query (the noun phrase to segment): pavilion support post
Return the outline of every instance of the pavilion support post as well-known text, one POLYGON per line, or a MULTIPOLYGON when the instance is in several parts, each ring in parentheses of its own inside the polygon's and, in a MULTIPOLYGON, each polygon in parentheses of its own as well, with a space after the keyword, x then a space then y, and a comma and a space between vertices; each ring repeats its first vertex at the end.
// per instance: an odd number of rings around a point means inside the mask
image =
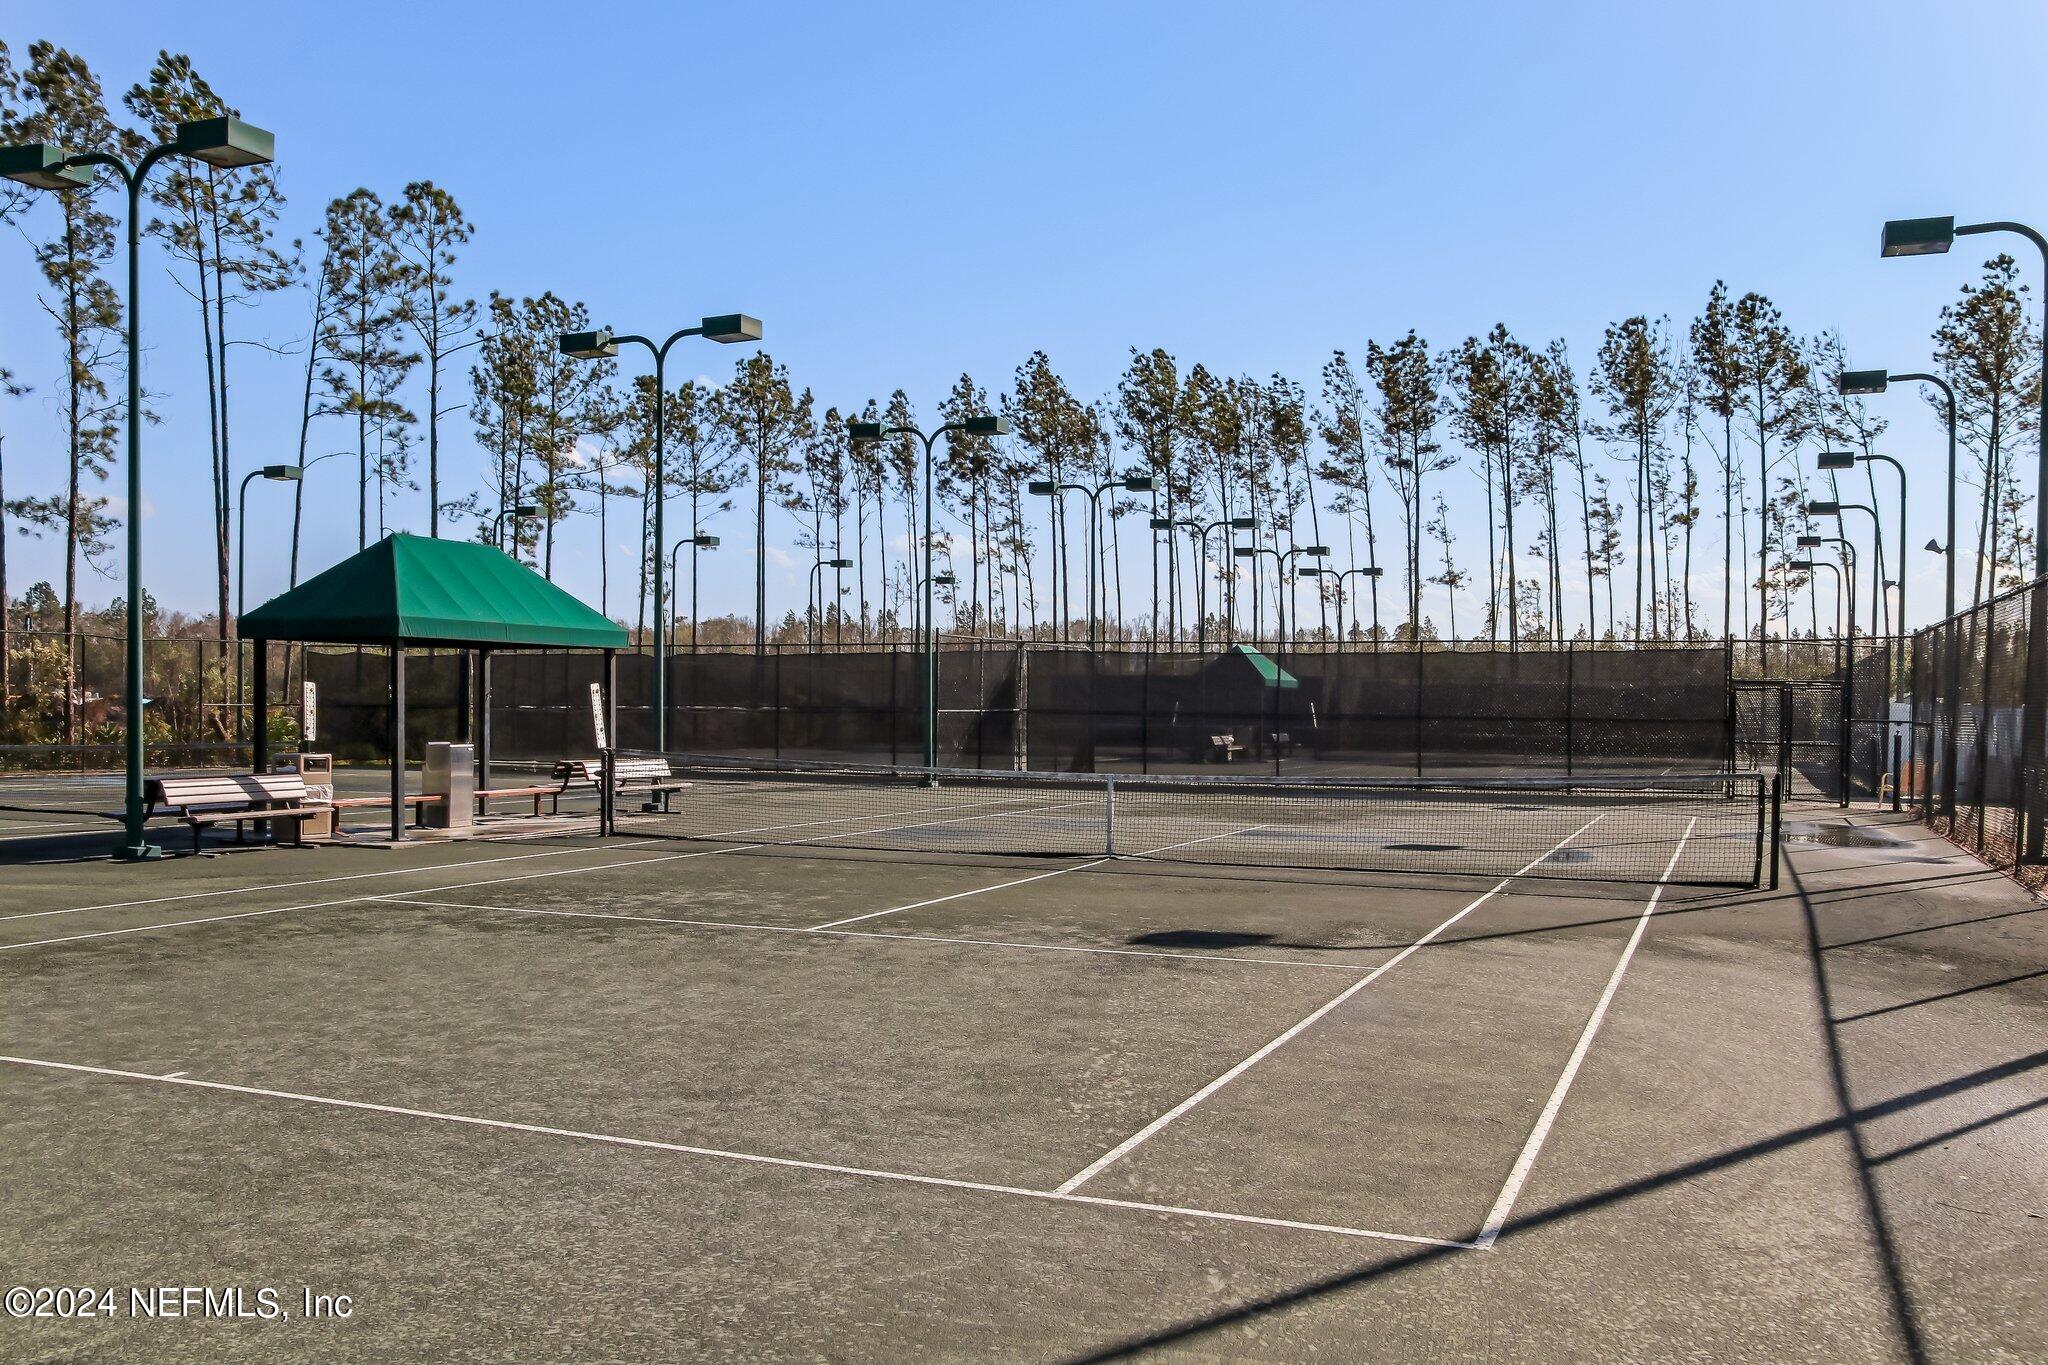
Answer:
POLYGON ((402 643, 394 641, 391 647, 389 680, 390 700, 389 710, 390 724, 390 834, 394 844, 405 839, 405 650, 402 643))
POLYGON ((618 688, 618 659, 616 649, 607 649, 603 651, 604 663, 604 702, 606 747, 620 747, 617 706, 618 688))
POLYGON ((268 640, 257 639, 250 643, 254 653, 252 663, 252 693, 250 699, 252 754, 252 771, 259 774, 268 770, 270 755, 268 724, 269 669, 268 662, 268 640))
POLYGON ((479 791, 491 789, 492 728, 491 724, 493 652, 488 649, 479 649, 477 653, 476 730, 477 787, 479 791))
POLYGON ((470 743, 472 734, 472 687, 471 682, 472 652, 465 649, 456 652, 457 669, 456 690, 456 743, 470 743))

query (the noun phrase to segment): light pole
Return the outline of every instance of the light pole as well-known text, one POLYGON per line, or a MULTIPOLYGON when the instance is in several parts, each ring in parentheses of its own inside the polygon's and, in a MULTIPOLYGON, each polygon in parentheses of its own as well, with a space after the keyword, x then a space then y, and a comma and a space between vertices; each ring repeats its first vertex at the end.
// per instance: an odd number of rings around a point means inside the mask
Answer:
POLYGON ((1098 649, 1098 582, 1097 565, 1101 494, 1116 489, 1132 492, 1152 492, 1157 484, 1150 475, 1126 475, 1094 485, 1035 480, 1029 483, 1028 490, 1032 495, 1054 497, 1064 492, 1077 492, 1086 496, 1090 501, 1087 595, 1089 615, 1089 643, 1091 651, 1098 649))
MULTIPOLYGON (((1318 558, 1325 557, 1330 553, 1327 545, 1294 546, 1284 552, 1268 547, 1237 547, 1234 551, 1235 557, 1254 561, 1254 566, 1258 555, 1272 555, 1276 561, 1276 611, 1279 617, 1277 625, 1283 649, 1288 645, 1285 589, 1287 578, 1287 565, 1294 557, 1304 554, 1318 558)), ((1255 579, 1254 584, 1254 607, 1256 615, 1259 601, 1255 579)))
MULTIPOLYGON (((1833 516, 1840 522, 1842 513, 1849 510, 1859 511, 1871 516, 1874 534, 1878 531, 1878 516, 1874 508, 1864 504, 1824 500, 1809 500, 1805 509, 1807 516, 1833 516)), ((1884 592, 1879 577, 1878 557, 1874 554, 1872 600, 1873 619, 1871 632, 1873 636, 1879 635, 1878 600, 1884 592)))
MULTIPOLYGON (((246 613, 245 596, 246 568, 246 497, 249 484, 256 478, 279 482, 298 482, 303 476, 303 469, 299 465, 279 464, 264 466, 245 475, 238 488, 237 498, 236 603, 237 626, 235 634, 240 635, 239 618, 246 613)), ((241 690, 240 652, 238 647, 236 673, 237 693, 241 690)), ((245 716, 238 710, 237 734, 242 733, 245 716)))
MULTIPOLYGON (((1853 599, 1853 558, 1847 571, 1830 562, 1807 558, 1788 561, 1787 568, 1808 572, 1818 568, 1827 568, 1835 575, 1837 591, 1837 618, 1842 617, 1845 592, 1843 583, 1847 582, 1849 633, 1850 646, 1853 652, 1854 610, 1853 599)), ((1853 704, 1853 653, 1849 654, 1850 666, 1839 726, 1839 800, 1846 807, 1849 800, 1849 737, 1851 708, 1853 704)), ((1845 552, 1851 550, 1847 542, 1838 537, 1801 536, 1798 543, 1803 547, 1814 547, 1832 540, 1840 544, 1845 552)))
POLYGON ((124 842, 114 856, 135 861, 162 857, 162 850, 145 839, 144 765, 145 751, 141 520, 144 501, 141 474, 141 404, 139 314, 140 203, 146 176, 157 162, 169 156, 184 156, 226 171, 273 161, 274 135, 230 115, 178 123, 171 142, 147 148, 132 167, 110 152, 71 152, 51 143, 36 143, 0 148, 0 176, 37 188, 68 192, 93 186, 92 166, 106 166, 124 181, 128 202, 126 229, 127 265, 126 367, 127 545, 127 670, 124 708, 125 770, 124 842))
MULTIPOLYGON (((697 595, 696 549, 711 550, 718 548, 720 541, 719 537, 699 532, 676 542, 669 552, 669 575, 671 580, 677 575, 676 556, 685 545, 693 546, 690 600, 692 623, 691 653, 697 652, 700 634, 697 595)), ((672 612, 671 623, 671 637, 679 631, 679 618, 672 612)))
POLYGON ((813 647, 821 646, 823 608, 820 599, 819 576, 824 568, 842 570, 853 566, 852 559, 835 557, 817 560, 811 567, 808 604, 812 614, 816 639, 813 647))
POLYGON ((1899 461, 1889 456, 1875 453, 1861 455, 1847 451, 1823 451, 1818 458, 1818 468, 1831 471, 1851 469, 1857 462, 1881 462, 1892 466, 1900 482, 1901 501, 1898 526, 1897 579, 1898 625, 1897 634, 1902 637, 1907 634, 1906 601, 1906 514, 1908 499, 1908 484, 1906 471, 1899 461))
POLYGON ((493 542, 503 553, 504 545, 504 526, 507 519, 528 519, 538 515, 541 509, 537 504, 522 503, 502 508, 493 515, 493 542))
POLYGON ((928 434, 912 426, 894 426, 879 422, 857 421, 848 424, 849 439, 855 442, 875 442, 894 434, 916 436, 924 446, 924 529, 922 598, 924 603, 925 701, 925 726, 924 765, 928 770, 936 767, 936 717, 937 703, 935 614, 933 605, 934 493, 933 447, 939 436, 951 433, 981 437, 1007 435, 1012 428, 1008 418, 996 415, 978 415, 941 425, 928 434))
POLYGON ((1198 554, 1197 597, 1197 653, 1206 652, 1206 588, 1208 557, 1207 550, 1209 536, 1218 529, 1241 530, 1252 530, 1256 528, 1256 519, 1247 515, 1219 519, 1206 523, 1190 520, 1152 519, 1152 529, 1185 528, 1194 532, 1197 540, 1198 554))
MULTIPOLYGON (((1881 256, 1888 257, 1947 253, 1955 237, 2007 231, 2028 238, 2043 255, 2044 274, 2048 274, 2048 239, 2027 225, 2005 221, 1958 225, 1952 216, 1887 221, 1882 232, 1881 256)), ((2039 385, 2037 492, 2036 496, 2035 577, 2048 576, 2048 385, 2039 385)), ((1952 521, 1947 540, 1952 551, 1955 541, 1952 521)), ((2048 323, 2044 323, 2044 346, 2048 346, 2048 323)), ((1954 555, 1950 555, 1951 583, 1953 583, 1954 555)), ((1950 410, 1953 415, 1953 397, 1950 393, 1950 410)))
MULTIPOLYGON (((1300 567, 1296 572, 1299 576, 1323 577, 1333 579, 1338 597, 1339 613, 1339 632, 1343 633, 1342 611, 1346 600, 1344 581, 1355 576, 1377 581, 1384 572, 1380 566, 1355 567, 1341 571, 1322 566, 1310 565, 1300 567)), ((1379 647, 1377 610, 1375 610, 1373 639, 1375 650, 1379 647)), ((1354 606, 1352 613, 1352 625, 1355 630, 1357 623, 1357 614, 1354 606)))
MULTIPOLYGON (((665 450, 665 360, 676 341, 696 335, 723 344, 757 341, 764 335, 760 321, 744 314, 704 317, 698 326, 678 330, 659 343, 640 335, 616 336, 608 330, 559 334, 558 345, 561 353, 570 358, 592 360, 617 358, 619 343, 643 345, 654 357, 654 393, 655 467, 650 492, 653 502, 653 545, 658 548, 665 538, 663 515, 667 492, 665 450)), ((658 554, 654 565, 653 604, 653 671, 654 749, 666 749, 666 639, 664 627, 667 600, 663 561, 658 554)))

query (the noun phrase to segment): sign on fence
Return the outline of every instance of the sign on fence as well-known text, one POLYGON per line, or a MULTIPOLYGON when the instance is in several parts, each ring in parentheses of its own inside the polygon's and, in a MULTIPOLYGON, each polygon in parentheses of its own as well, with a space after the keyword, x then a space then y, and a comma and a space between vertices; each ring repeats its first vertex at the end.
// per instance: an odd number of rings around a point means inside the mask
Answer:
POLYGON ((311 744, 317 739, 317 685, 311 681, 303 682, 302 704, 302 743, 311 744))
POLYGON ((588 685, 594 730, 597 747, 601 750, 609 748, 610 744, 606 723, 603 689, 601 683, 593 682, 588 685))

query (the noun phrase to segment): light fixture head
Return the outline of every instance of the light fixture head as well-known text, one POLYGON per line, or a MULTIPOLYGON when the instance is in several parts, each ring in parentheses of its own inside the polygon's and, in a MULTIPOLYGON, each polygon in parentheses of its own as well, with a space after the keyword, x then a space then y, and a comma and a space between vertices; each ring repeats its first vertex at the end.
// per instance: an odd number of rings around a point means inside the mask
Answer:
POLYGON ((1233 548, 1234 556, 1240 558, 1255 558, 1259 552, 1258 548, 1252 547, 1239 546, 1233 548))
POLYGON ((1172 519, 1163 517, 1151 517, 1149 523, 1150 529, 1157 530, 1171 530, 1175 524, 1172 519))
POLYGON ((178 123, 172 144, 177 152, 220 169, 234 169, 273 162, 275 153, 275 139, 273 134, 231 115, 178 123))
POLYGON ((1826 538, 1815 535, 1802 535, 1797 538, 1797 544, 1799 548, 1817 548, 1828 543, 1826 538))
POLYGON ((0 177, 36 188, 62 191, 90 187, 94 179, 91 167, 64 167, 61 163, 70 155, 64 147, 49 143, 32 143, 0 148, 0 177))
POLYGON ((272 481, 299 481, 303 475, 303 467, 293 464, 275 464, 262 467, 259 474, 265 479, 272 481))
POLYGON ((1313 557, 1327 557, 1330 553, 1329 547, 1322 545, 1310 545, 1300 549, 1300 553, 1313 557))
POLYGON ((510 510, 510 514, 515 517, 528 518, 539 515, 541 510, 539 505, 531 503, 523 503, 513 506, 510 510))
POLYGON ((1838 501, 1830 500, 1809 500, 1805 506, 1806 513, 1811 516, 1839 516, 1841 511, 1841 505, 1838 501))
POLYGON ((692 538, 693 543, 703 549, 717 549, 721 543, 719 536, 707 534, 700 534, 692 538))
POLYGON ((1890 380, 1887 368, 1855 371, 1844 371, 1837 376, 1836 385, 1839 393, 1850 396, 1874 395, 1886 392, 1890 380))
POLYGON ((1887 221, 1883 227, 1881 256, 1886 257, 1946 253, 1951 247, 1955 234, 1955 218, 1949 216, 1887 221))
POLYGON ((964 434, 982 437, 1008 435, 1012 429, 1010 421, 1007 417, 998 415, 979 415, 966 418, 960 424, 960 429, 964 434))
POLYGON ((1384 571, 1381 566, 1370 566, 1358 571, 1367 577, 1374 578, 1378 578, 1382 576, 1384 571))
POLYGON ((1796 570, 1809 571, 1815 568, 1815 562, 1811 559, 1795 559, 1788 562, 1788 567, 1796 570))
POLYGON ((1256 529, 1257 523, 1255 518, 1250 516, 1230 517, 1229 522, 1230 528, 1236 530, 1251 530, 1256 529))
POLYGON ((1123 488, 1128 491, 1138 493, 1153 492, 1156 487, 1156 480, 1151 475, 1132 475, 1125 477, 1122 481, 1123 488))
POLYGON ((1943 555, 1947 553, 1946 548, 1940 543, 1938 539, 1930 539, 1923 548, 1927 551, 1934 554, 1943 555))
POLYGON ((825 567, 836 569, 845 569, 853 567, 853 561, 848 558, 835 558, 823 562, 825 567))
POLYGON ((935 575, 930 581, 933 587, 951 587, 957 585, 957 576, 949 571, 935 575))
POLYGON ((1817 463, 1821 470, 1844 470, 1853 469, 1858 457, 1852 452, 1844 451, 1824 451, 1819 453, 1817 463))
POLYGON ((702 318, 699 333, 710 340, 724 344, 758 341, 762 339, 763 329, 760 320, 744 314, 730 314, 702 318))
POLYGON ((1334 575, 1334 571, 1325 569, 1315 565, 1304 565, 1296 569, 1297 576, 1305 576, 1314 577, 1329 574, 1334 575))
POLYGON ((1055 482, 1048 480, 1031 480, 1028 485, 1028 492, 1035 496, 1053 496, 1058 490, 1055 482))
POLYGON ((885 429, 882 423, 870 421, 854 421, 848 423, 847 430, 849 438, 856 442, 871 442, 883 440, 885 433, 885 429))
POLYGON ((588 360, 614 358, 619 354, 610 329, 600 329, 593 331, 559 333, 558 344, 561 353, 571 358, 588 360))

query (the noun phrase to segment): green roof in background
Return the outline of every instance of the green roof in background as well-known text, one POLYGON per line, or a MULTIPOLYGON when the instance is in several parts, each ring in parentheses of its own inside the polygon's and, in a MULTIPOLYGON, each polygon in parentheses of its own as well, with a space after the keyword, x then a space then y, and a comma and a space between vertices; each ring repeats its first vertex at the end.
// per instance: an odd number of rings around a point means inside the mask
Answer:
POLYGON ((239 618, 239 633, 246 638, 352 644, 419 643, 423 644, 625 648, 629 642, 626 630, 491 545, 395 533, 239 618))
POLYGON ((1271 658, 1255 648, 1240 644, 1233 646, 1232 652, 1248 661, 1259 675, 1263 683, 1269 688, 1288 689, 1300 687, 1298 679, 1281 667, 1271 658))

